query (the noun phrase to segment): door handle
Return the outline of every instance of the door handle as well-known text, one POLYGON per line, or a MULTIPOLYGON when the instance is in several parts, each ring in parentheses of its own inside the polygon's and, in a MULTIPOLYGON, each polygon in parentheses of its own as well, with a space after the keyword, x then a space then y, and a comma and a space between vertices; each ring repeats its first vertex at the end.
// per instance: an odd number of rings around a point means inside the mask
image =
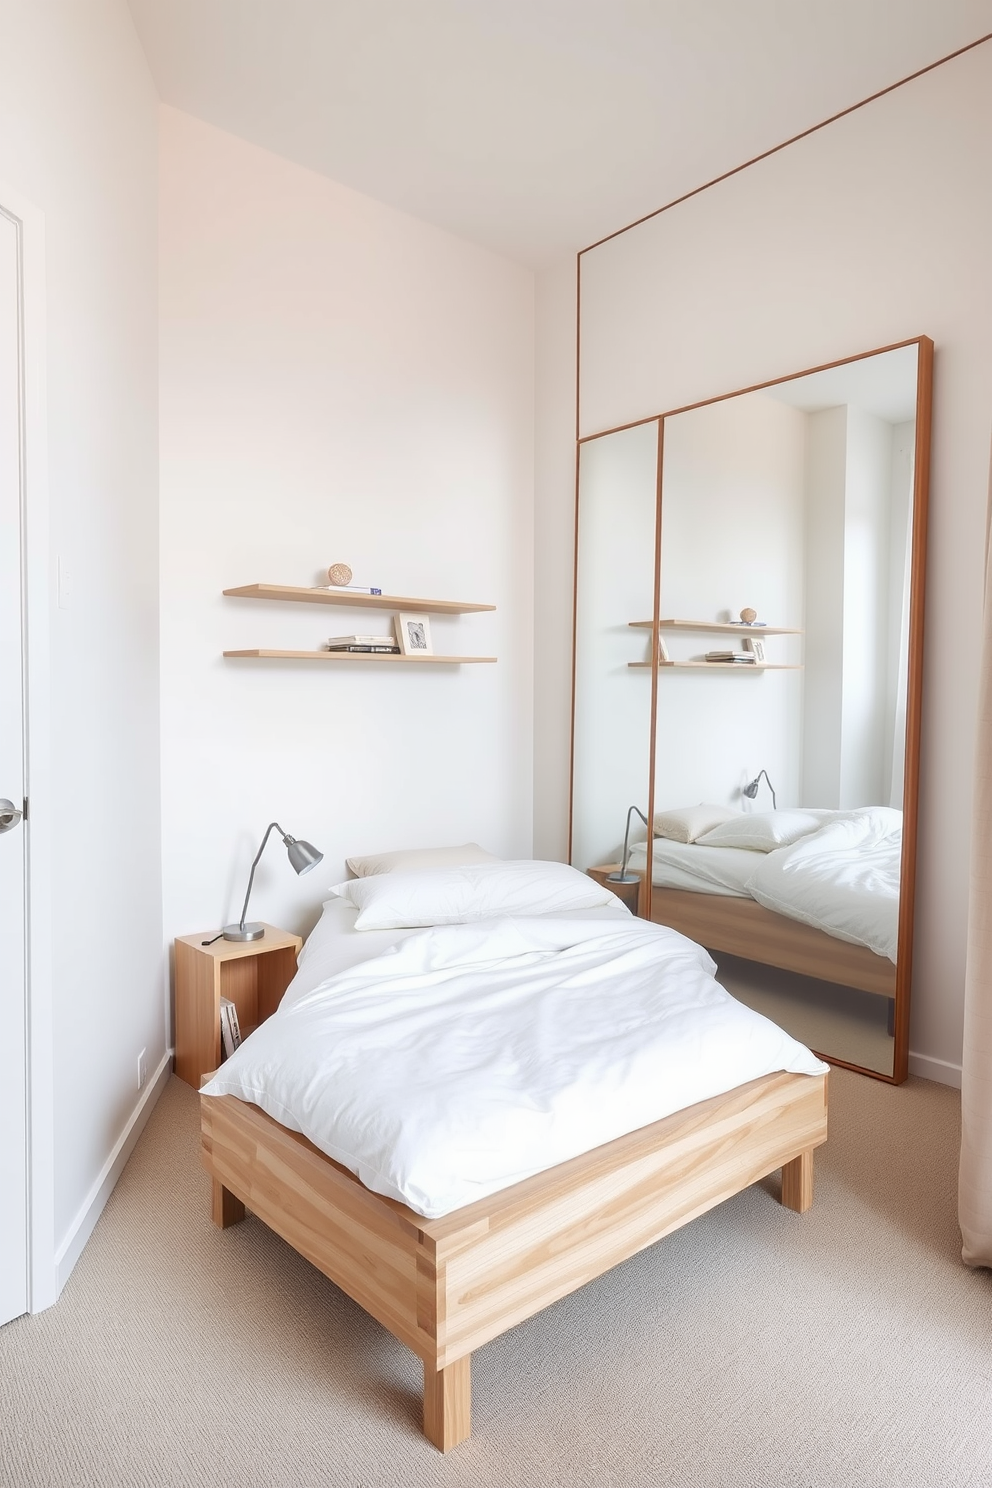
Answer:
POLYGON ((17 826, 22 818, 22 812, 10 799, 0 798, 0 833, 7 832, 17 826))

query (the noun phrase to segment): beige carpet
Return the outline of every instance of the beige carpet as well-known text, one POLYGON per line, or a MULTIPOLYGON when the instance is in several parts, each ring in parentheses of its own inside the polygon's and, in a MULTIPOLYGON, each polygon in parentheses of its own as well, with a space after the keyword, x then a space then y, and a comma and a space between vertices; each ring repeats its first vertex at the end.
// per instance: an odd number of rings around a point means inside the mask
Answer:
POLYGON ((418 1433, 420 1363, 255 1219, 222 1234, 207 1222, 207 1182, 196 1160, 196 1096, 173 1079, 56 1308, 0 1329, 0 1483, 7 1485, 454 1485, 691 1488, 844 1488, 992 1484, 992 1277, 961 1266, 955 1212, 959 1099, 947 1088, 915 1080, 897 1090, 838 1070, 832 1075, 831 1140, 818 1156, 816 1202, 805 1218, 782 1209, 773 1197, 777 1179, 755 1187, 486 1347, 474 1359, 474 1438, 444 1459, 418 1433))

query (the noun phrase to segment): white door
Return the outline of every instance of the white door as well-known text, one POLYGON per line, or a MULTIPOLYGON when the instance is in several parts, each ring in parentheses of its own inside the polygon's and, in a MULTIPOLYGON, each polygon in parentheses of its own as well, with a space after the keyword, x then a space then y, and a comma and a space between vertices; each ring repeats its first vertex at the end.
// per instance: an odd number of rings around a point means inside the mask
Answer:
POLYGON ((24 802, 25 757, 22 595, 23 523, 23 391, 21 247, 20 224, 0 207, 0 1324, 28 1310, 26 1058, 26 959, 25 955, 27 827, 19 816, 24 802))

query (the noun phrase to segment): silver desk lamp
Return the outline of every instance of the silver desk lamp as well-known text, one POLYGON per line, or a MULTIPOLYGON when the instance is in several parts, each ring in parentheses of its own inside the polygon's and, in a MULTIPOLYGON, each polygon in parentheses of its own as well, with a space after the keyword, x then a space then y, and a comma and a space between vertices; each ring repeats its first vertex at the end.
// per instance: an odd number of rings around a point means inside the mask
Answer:
POLYGON ((776 793, 766 771, 762 768, 757 776, 742 789, 742 795, 752 801, 757 797, 760 781, 763 775, 772 797, 773 809, 777 809, 777 802, 776 793))
POLYGON ((607 875, 607 882, 626 884, 636 883, 640 881, 640 876, 636 874, 627 874, 627 867, 630 855, 629 842, 632 815, 636 812, 646 827, 648 823, 646 815, 633 805, 628 810, 620 873, 614 872, 607 875))
POLYGON ((275 829, 279 832, 287 849, 290 863, 298 875, 305 873, 322 861, 323 855, 308 842, 296 839, 284 832, 277 822, 272 822, 267 828, 260 847, 252 864, 248 885, 241 917, 239 923, 226 926, 223 931, 223 938, 230 941, 243 942, 256 941, 264 936, 264 926, 258 922, 245 922, 255 871, 271 832, 275 829))

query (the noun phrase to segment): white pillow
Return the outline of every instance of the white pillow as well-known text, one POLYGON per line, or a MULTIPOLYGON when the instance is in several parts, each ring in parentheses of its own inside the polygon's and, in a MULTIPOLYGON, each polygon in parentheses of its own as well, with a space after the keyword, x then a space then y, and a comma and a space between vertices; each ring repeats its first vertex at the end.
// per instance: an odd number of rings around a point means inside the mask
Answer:
POLYGON ((395 871, 439 867, 454 867, 500 860, 473 842, 459 846, 425 849, 401 850, 374 855, 347 858, 346 865, 351 872, 358 877, 368 877, 395 871))
POLYGON ((696 840, 698 845, 740 848, 761 852, 768 852, 792 844, 822 827, 830 812, 818 810, 792 809, 761 813, 741 814, 707 832, 696 840))
POLYGON ((464 923, 504 916, 529 916, 590 909, 614 902, 615 896, 581 872, 563 863, 525 860, 406 871, 355 879, 333 887, 332 892, 348 900, 360 911, 354 926, 358 931, 464 923))
POLYGON ((732 820, 742 814, 728 807, 702 803, 698 805, 656 813, 654 819, 655 835, 674 841, 686 844, 694 843, 705 833, 725 822, 732 820))

